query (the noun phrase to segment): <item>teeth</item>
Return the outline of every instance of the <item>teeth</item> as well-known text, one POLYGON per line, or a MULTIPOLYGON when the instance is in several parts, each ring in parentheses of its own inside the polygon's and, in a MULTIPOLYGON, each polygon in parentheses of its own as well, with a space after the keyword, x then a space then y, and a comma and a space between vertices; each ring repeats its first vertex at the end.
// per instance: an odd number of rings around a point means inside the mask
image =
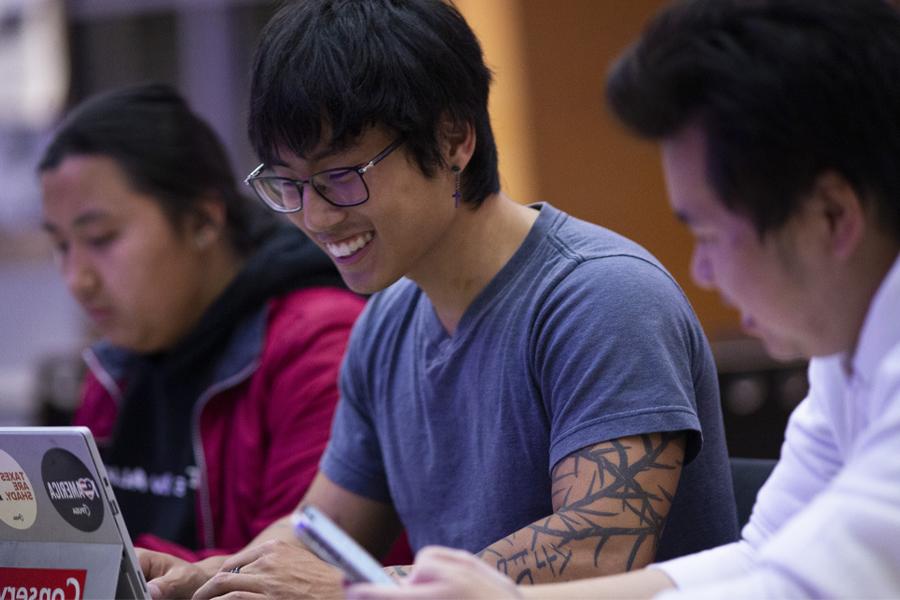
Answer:
POLYGON ((372 240, 374 236, 371 232, 367 232, 347 241, 335 244, 331 243, 324 244, 331 255, 340 258, 352 255, 372 240))

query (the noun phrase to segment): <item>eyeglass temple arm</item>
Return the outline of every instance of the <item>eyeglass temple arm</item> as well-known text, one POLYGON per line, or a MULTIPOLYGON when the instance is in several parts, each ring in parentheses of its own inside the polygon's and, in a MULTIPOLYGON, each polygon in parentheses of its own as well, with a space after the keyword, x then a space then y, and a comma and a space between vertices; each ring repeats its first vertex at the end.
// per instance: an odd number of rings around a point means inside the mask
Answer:
POLYGON ((264 163, 260 163, 244 180, 244 184, 250 185, 251 180, 259 174, 264 168, 264 163))

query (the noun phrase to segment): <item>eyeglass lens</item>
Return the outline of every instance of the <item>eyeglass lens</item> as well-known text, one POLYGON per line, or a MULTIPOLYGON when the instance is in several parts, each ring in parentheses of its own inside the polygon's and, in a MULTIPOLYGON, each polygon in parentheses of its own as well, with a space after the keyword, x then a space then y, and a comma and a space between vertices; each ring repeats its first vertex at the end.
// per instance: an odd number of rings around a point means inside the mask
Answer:
MULTIPOLYGON (((367 199, 368 192, 360 174, 353 168, 325 171, 314 175, 310 182, 318 193, 334 204, 339 205, 352 205, 362 203, 367 199)), ((289 210, 296 210, 302 208, 303 187, 307 184, 294 180, 278 177, 260 177, 251 181, 258 193, 266 198, 276 205, 289 210)))

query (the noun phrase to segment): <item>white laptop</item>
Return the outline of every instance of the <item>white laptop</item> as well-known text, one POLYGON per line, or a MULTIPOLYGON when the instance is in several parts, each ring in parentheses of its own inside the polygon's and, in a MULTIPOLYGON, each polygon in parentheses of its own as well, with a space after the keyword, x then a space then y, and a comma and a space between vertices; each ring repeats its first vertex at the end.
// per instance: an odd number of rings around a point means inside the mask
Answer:
POLYGON ((90 431, 82 427, 0 427, 0 599, 27 598, 149 598, 147 587, 102 462, 90 431))

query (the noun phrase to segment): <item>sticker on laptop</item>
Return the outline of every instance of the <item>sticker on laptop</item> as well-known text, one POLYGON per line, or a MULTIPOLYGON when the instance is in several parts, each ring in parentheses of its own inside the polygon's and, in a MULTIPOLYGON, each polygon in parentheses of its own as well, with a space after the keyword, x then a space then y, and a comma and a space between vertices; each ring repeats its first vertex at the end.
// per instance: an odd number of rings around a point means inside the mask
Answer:
POLYGON ((62 599, 82 600, 86 581, 87 571, 82 569, 23 568, 9 567, 0 567, 0 600, 15 599, 40 600, 47 599, 52 600, 62 599))
POLYGON ((99 528, 103 520, 104 511, 103 500, 98 484, 84 463, 72 453, 64 449, 54 448, 46 452, 42 460, 42 474, 44 485, 52 503, 60 515, 71 525, 84 532, 92 532, 99 528))
POLYGON ((37 504, 33 487, 27 475, 16 460, 5 451, 0 450, 0 521, 16 529, 24 530, 29 528, 34 524, 37 513, 37 504))

